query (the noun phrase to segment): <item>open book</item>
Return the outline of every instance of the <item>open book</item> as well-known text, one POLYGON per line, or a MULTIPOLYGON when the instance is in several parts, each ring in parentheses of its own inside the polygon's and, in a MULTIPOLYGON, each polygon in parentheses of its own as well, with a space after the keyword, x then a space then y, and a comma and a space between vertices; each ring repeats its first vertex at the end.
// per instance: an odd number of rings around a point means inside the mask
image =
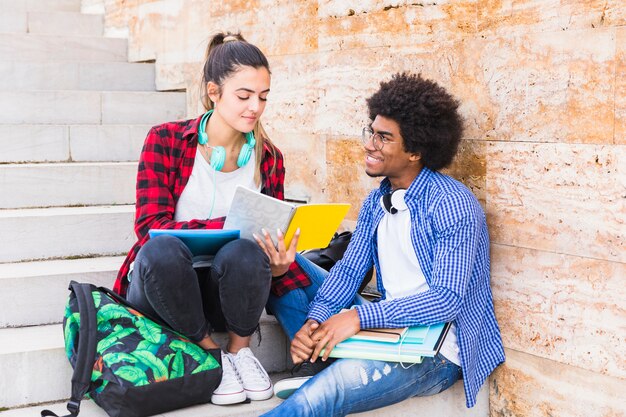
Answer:
POLYGON ((261 228, 264 228, 272 237, 273 242, 277 245, 276 232, 279 228, 285 236, 285 245, 288 247, 296 230, 300 228, 300 236, 297 247, 297 251, 326 247, 350 208, 350 204, 317 204, 297 205, 277 199, 249 189, 242 186, 237 186, 233 200, 224 225, 224 229, 234 229, 240 231, 240 237, 253 240, 253 233, 262 238, 261 228))

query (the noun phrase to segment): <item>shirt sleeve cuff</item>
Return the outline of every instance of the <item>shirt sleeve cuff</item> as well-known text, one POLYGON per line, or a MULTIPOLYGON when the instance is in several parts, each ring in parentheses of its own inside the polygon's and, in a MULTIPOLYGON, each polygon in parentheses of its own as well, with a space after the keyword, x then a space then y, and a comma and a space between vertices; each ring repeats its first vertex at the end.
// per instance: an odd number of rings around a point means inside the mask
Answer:
POLYGON ((311 308, 308 314, 307 319, 312 319, 320 323, 321 323, 329 319, 332 315, 330 310, 324 306, 319 304, 314 304, 311 308))
POLYGON ((354 307, 357 311, 360 321, 361 325, 359 326, 363 329, 372 328, 380 328, 384 327, 384 318, 383 309, 381 303, 366 303, 368 304, 359 305, 354 307))

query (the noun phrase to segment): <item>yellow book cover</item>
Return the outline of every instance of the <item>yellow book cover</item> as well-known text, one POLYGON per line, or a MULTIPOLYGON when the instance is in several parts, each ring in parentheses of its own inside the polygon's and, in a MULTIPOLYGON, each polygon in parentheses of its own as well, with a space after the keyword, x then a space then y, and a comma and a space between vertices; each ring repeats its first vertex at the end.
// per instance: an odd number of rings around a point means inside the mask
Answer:
POLYGON ((296 205, 292 203, 276 199, 253 190, 248 189, 242 186, 237 186, 223 229, 240 230, 240 238, 253 239, 253 234, 260 236, 262 228, 269 232, 275 245, 277 244, 276 235, 277 228, 281 230, 285 236, 285 242, 288 247, 297 228, 301 230, 297 251, 319 248, 323 248, 327 246, 350 208, 350 204, 318 204, 296 205))
POLYGON ((297 206, 285 234, 285 242, 288 247, 297 229, 300 228, 300 237, 298 242, 297 251, 319 248, 323 248, 327 246, 350 208, 350 204, 311 204, 305 205, 297 206))

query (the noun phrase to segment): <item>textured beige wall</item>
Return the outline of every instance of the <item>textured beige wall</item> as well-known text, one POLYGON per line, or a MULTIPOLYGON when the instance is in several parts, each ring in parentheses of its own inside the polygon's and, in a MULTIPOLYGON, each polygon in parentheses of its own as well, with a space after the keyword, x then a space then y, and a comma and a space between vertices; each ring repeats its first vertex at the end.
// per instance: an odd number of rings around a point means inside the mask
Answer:
POLYGON ((363 174, 358 134, 366 119, 364 99, 395 71, 418 71, 442 84, 461 100, 467 130, 458 158, 448 172, 471 187, 487 211, 492 241, 492 286, 508 359, 490 380, 492 416, 626 416, 626 183, 626 4, 621 0, 460 0, 456 1, 356 0, 266 0, 238 1, 167 0, 105 0, 107 32, 113 35, 127 32, 130 40, 129 54, 132 61, 156 60, 159 89, 188 89, 190 117, 198 113, 198 79, 207 38, 217 30, 239 30, 267 53, 273 70, 272 91, 264 122, 287 159, 287 195, 319 201, 348 201, 355 205, 349 216, 354 221, 361 200, 376 183, 363 174))

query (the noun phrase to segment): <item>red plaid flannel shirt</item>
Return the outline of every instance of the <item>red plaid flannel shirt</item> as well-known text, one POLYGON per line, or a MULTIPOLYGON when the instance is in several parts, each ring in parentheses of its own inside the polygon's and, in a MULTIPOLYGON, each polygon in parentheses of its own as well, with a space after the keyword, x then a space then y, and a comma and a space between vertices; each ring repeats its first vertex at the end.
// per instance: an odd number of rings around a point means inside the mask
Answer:
MULTIPOLYGON (((130 267, 142 245, 149 239, 148 229, 222 229, 225 217, 207 220, 194 220, 186 222, 173 221, 176 204, 192 172, 197 146, 197 134, 200 118, 190 120, 166 123, 152 128, 148 134, 139 161, 136 189, 136 201, 135 230, 138 240, 132 247, 118 273, 113 289, 117 293, 125 297, 128 285, 127 277, 130 267)), ((284 199, 284 170, 282 154, 276 148, 277 158, 273 158, 269 148, 265 144, 261 168, 262 187, 261 192, 279 199, 284 199), (273 174, 271 171, 275 161, 276 165, 273 174)), ((294 261, 285 275, 272 281, 272 292, 279 296, 297 288, 310 285, 310 279, 294 261)))

